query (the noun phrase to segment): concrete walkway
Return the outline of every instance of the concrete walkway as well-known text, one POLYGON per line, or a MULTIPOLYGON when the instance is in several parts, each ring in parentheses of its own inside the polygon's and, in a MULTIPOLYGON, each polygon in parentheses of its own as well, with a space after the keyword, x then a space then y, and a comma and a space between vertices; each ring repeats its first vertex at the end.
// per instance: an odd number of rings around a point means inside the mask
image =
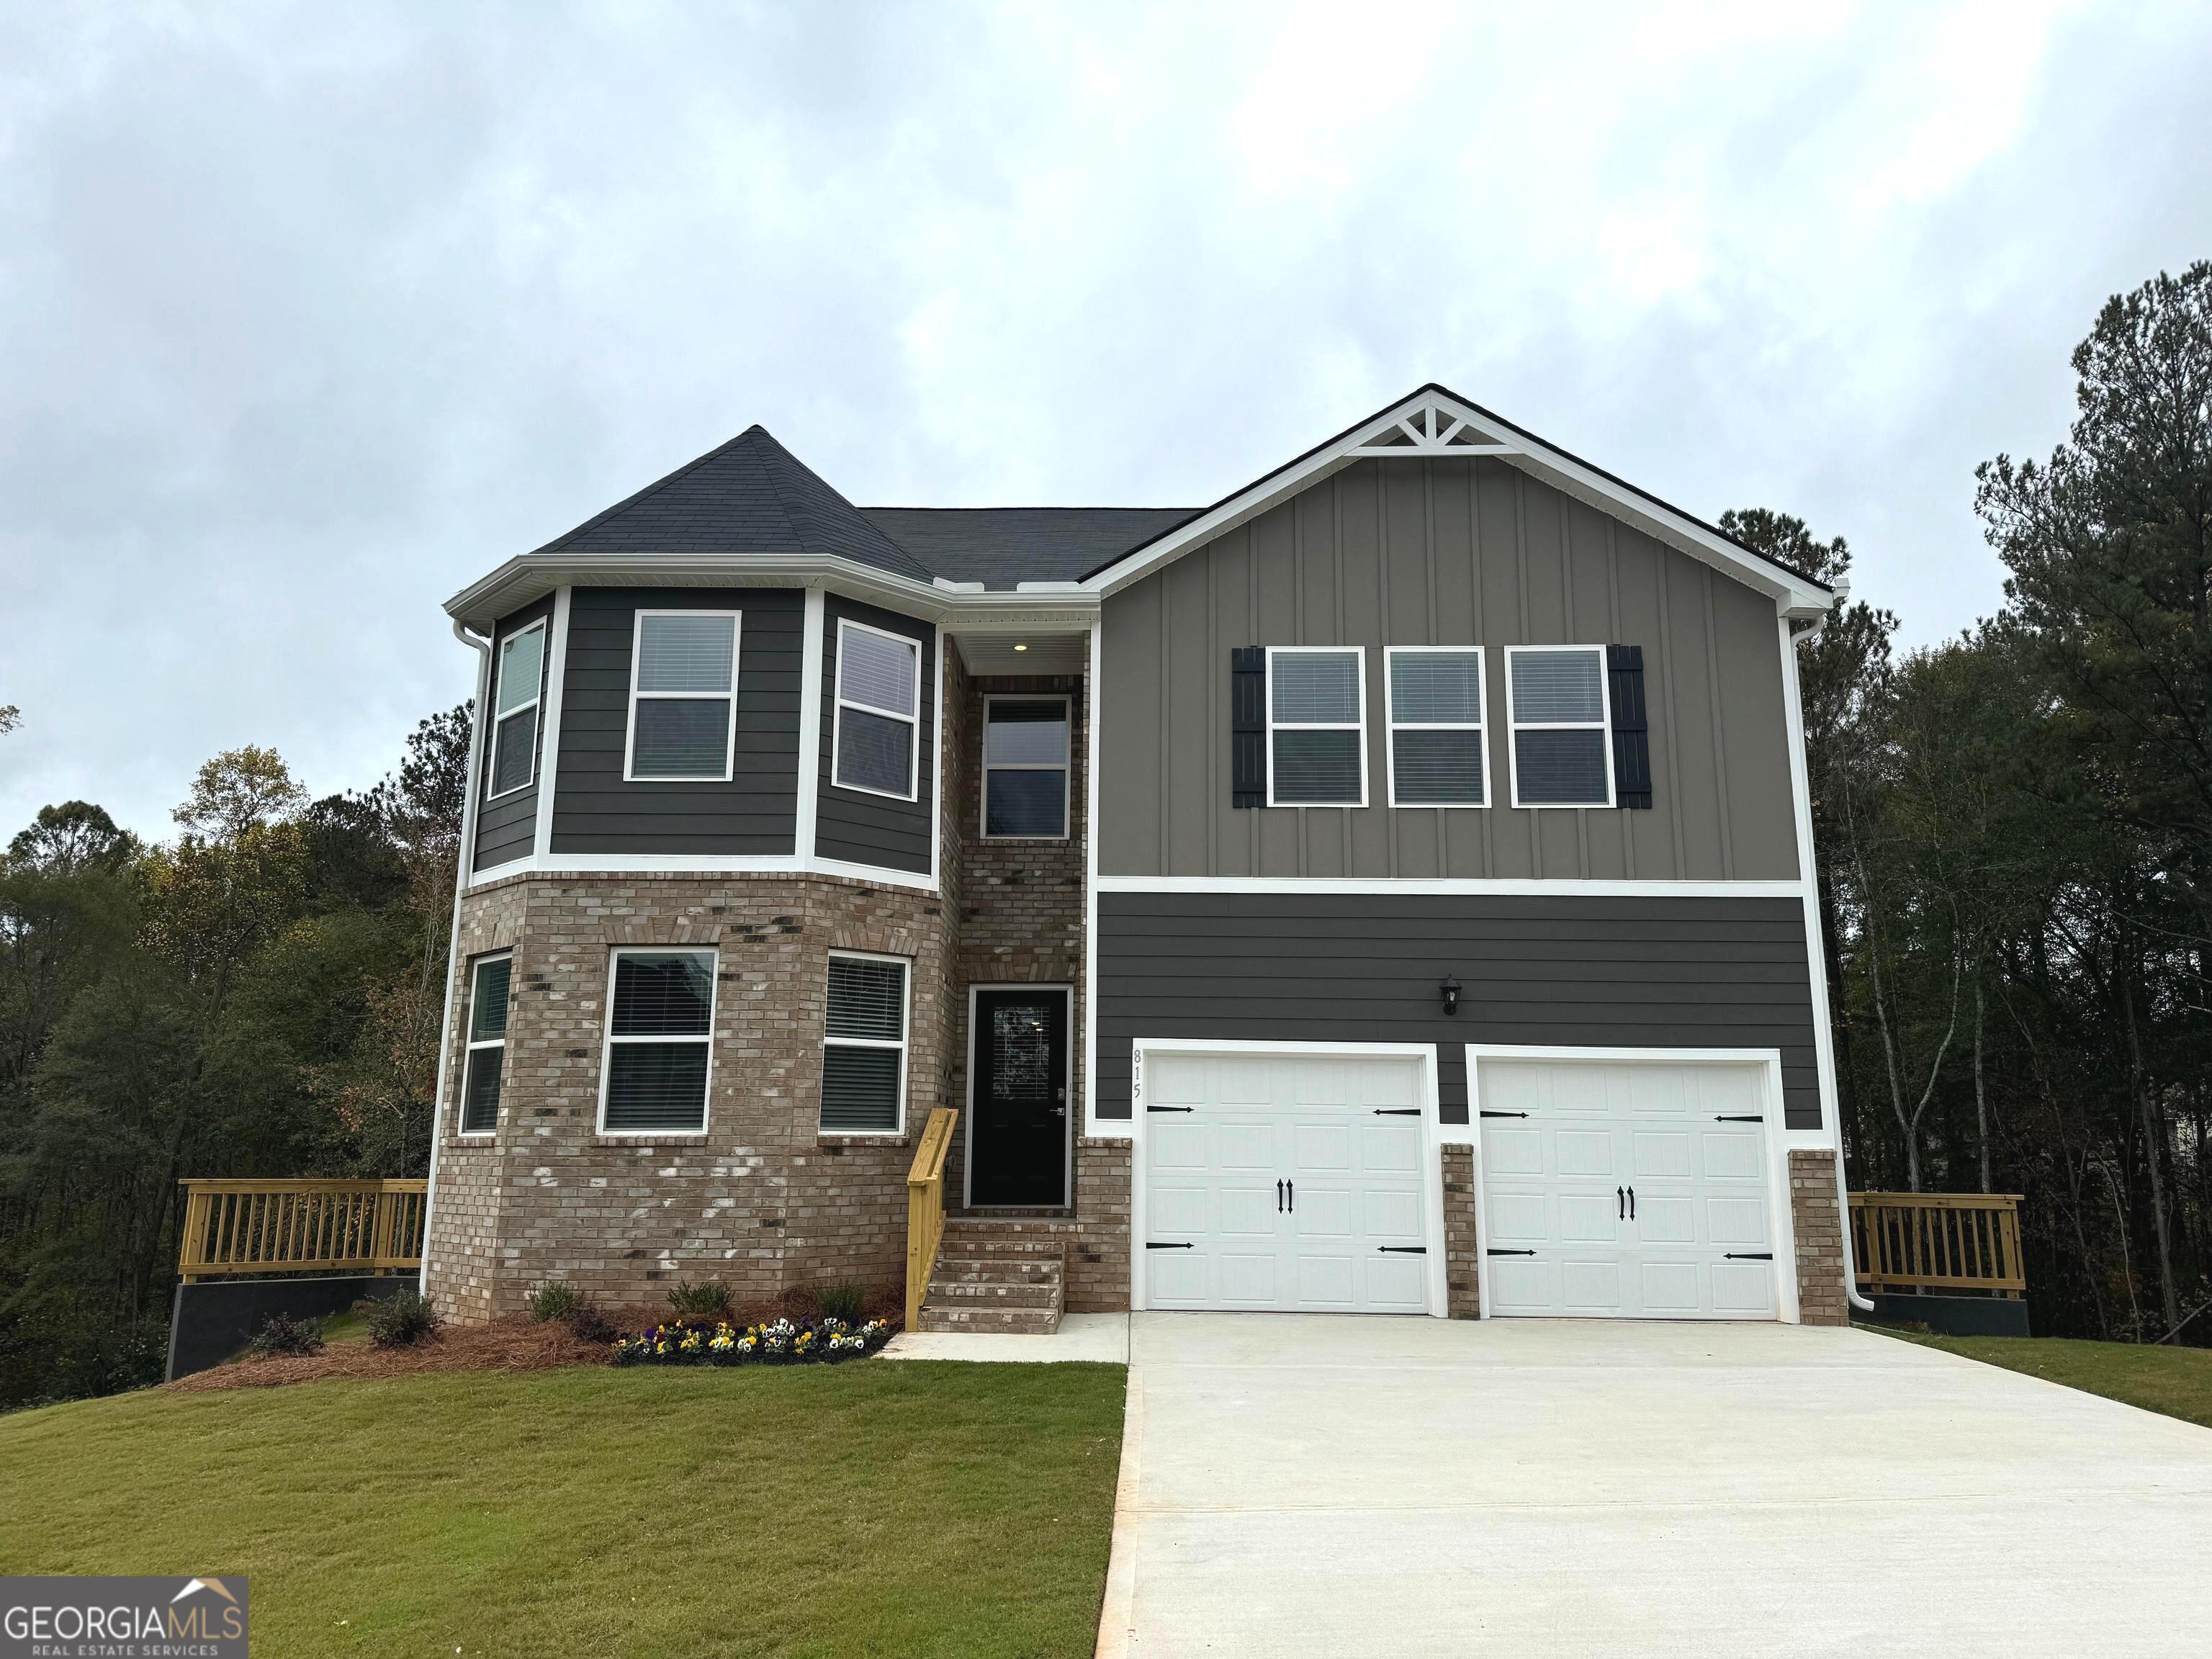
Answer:
POLYGON ((2204 1654, 2212 1632, 2212 1431, 1872 1334, 1781 1327, 1153 1314, 1135 1316, 1122 1479, 1099 1651, 1102 1655, 1578 1656, 1925 1655, 1953 1658, 2204 1654))
POLYGON ((886 1345, 880 1357, 890 1359, 931 1359, 989 1363, 1048 1363, 1086 1362, 1126 1364, 1128 1357, 1129 1317, 1128 1314, 1064 1314, 1058 1329, 1049 1335, 983 1332, 901 1332, 886 1345))

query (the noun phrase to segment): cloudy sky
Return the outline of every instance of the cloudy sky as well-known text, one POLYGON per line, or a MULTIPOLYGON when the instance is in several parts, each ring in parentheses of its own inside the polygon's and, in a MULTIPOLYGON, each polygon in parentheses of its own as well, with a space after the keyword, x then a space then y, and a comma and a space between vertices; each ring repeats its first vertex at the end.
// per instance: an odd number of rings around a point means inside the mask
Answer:
POLYGON ((1911 641, 1939 639, 2000 602, 2001 577, 1970 510, 1977 461, 2049 448, 2070 416, 2069 355, 2106 295, 2212 252, 2212 7, 1986 6, 1425 7, 1137 6, 20 6, 0 16, 0 697, 24 712, 0 747, 0 836, 49 800, 88 797, 153 836, 204 757, 247 741, 274 744, 318 793, 372 782, 419 716, 467 694, 471 663, 438 610, 454 590, 757 420, 860 503, 1184 503, 1209 501, 1422 381, 1437 379, 1692 511, 1768 504, 1852 540, 1859 591, 1899 609, 1911 641))

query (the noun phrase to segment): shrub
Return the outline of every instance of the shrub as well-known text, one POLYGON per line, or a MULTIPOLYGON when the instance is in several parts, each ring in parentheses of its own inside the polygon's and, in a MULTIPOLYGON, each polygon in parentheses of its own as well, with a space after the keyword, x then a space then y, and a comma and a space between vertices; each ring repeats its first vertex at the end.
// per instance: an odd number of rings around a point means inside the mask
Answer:
POLYGON ((368 1325, 372 1345, 384 1348, 415 1346, 433 1335, 441 1323, 432 1304, 414 1286, 408 1286, 390 1297, 366 1298, 354 1304, 368 1325))
POLYGON ((888 1322, 878 1319, 857 1327, 832 1316, 806 1324, 786 1319, 738 1328, 727 1322, 674 1321, 619 1341, 611 1357, 617 1365, 738 1365, 754 1364, 831 1364, 875 1353, 891 1335, 888 1322))
POLYGON ((731 1293, 727 1286, 715 1281, 690 1282, 679 1281, 668 1291, 666 1298, 679 1321, 718 1320, 727 1317, 731 1308, 731 1293))
POLYGON ((866 1288, 857 1282, 840 1281, 817 1291, 816 1298, 823 1315, 850 1325, 861 1324, 866 1300, 866 1288))
POLYGON ((573 1334, 583 1341, 598 1344, 607 1344, 617 1340, 623 1333, 599 1310, 587 1300, 580 1300, 578 1305, 564 1317, 573 1334))
POLYGON ((325 1349, 324 1322, 321 1319, 298 1319, 281 1311, 268 1316, 248 1344, 246 1352, 253 1358, 264 1358, 279 1355, 314 1355, 325 1349))
POLYGON ((541 1323, 554 1321, 573 1322, 579 1311, 587 1305, 583 1293, 572 1285, 556 1281, 545 1284, 531 1292, 527 1299, 528 1310, 533 1320, 541 1323))

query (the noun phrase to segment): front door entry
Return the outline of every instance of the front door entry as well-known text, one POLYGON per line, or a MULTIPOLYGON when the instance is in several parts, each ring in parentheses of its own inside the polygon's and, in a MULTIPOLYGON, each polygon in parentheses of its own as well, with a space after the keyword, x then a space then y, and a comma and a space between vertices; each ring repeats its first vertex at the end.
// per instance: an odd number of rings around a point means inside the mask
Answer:
POLYGON ((974 1206, 1060 1206, 1067 1203, 1068 1098, 1068 990, 1064 987, 981 990, 975 993, 971 1047, 972 1113, 969 1127, 969 1203, 974 1206))

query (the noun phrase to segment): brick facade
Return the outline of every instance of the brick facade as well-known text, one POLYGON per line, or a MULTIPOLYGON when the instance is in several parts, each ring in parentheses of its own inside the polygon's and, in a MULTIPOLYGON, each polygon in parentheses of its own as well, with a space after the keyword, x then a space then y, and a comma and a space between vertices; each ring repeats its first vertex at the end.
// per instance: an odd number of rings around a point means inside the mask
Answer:
POLYGON ((1801 1321, 1811 1325, 1843 1326, 1850 1322, 1844 1284, 1846 1265, 1834 1152, 1826 1150, 1791 1150, 1787 1156, 1801 1321))
POLYGON ((1443 1224, 1448 1313, 1454 1319, 1471 1319, 1480 1317, 1480 1255, 1474 1147, 1462 1144, 1441 1146, 1443 1224))
POLYGON ((1079 1232, 1067 1261, 1066 1305, 1070 1312, 1119 1312, 1129 1310, 1131 1296, 1131 1142, 1127 1139, 1084 1137, 1076 1145, 1076 1219, 1079 1232))

